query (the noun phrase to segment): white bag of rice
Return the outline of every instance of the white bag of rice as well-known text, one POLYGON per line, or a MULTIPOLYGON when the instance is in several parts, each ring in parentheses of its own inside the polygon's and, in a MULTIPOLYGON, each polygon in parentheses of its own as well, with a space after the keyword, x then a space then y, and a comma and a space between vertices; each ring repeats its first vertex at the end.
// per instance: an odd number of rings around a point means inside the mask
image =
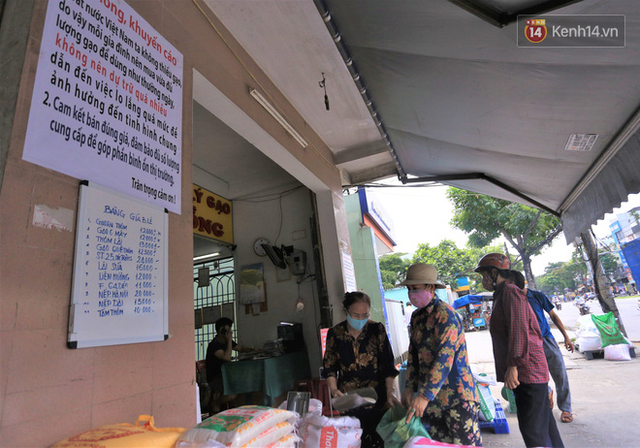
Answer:
MULTIPOLYGON (((181 435, 177 441, 194 442, 206 448, 208 441, 215 441, 229 447, 235 448, 244 446, 272 427, 276 427, 279 423, 286 422, 290 424, 295 424, 298 418, 296 413, 290 411, 277 409, 264 406, 242 406, 221 412, 203 421, 195 427, 188 430, 181 435)), ((274 441, 281 437, 284 433, 272 440, 274 441)), ((282 427, 276 429, 283 431, 282 427)), ((294 429, 290 428, 289 433, 294 429)))
POLYGON ((330 418, 323 416, 312 415, 304 420, 298 435, 302 438, 302 448, 309 448, 327 447, 342 448, 357 448, 361 447, 361 438, 363 430, 361 428, 360 420, 354 417, 345 416, 341 417, 330 418))
POLYGON ((302 440, 294 434, 289 434, 280 439, 275 442, 271 443, 268 445, 264 446, 264 448, 294 448, 298 442, 302 440))
POLYGON ((252 439, 243 446, 250 447, 263 447, 279 440, 286 435, 294 433, 294 426, 289 423, 285 421, 286 422, 281 422, 274 426, 270 427, 256 437, 252 439))

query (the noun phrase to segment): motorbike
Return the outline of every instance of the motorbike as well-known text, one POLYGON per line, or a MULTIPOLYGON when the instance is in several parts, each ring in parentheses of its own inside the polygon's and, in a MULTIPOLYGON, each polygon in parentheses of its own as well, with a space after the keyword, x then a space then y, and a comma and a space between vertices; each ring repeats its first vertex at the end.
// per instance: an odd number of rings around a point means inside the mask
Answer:
POLYGON ((578 308, 579 309, 580 315, 585 315, 590 314, 590 308, 588 304, 583 300, 576 300, 575 304, 578 308))

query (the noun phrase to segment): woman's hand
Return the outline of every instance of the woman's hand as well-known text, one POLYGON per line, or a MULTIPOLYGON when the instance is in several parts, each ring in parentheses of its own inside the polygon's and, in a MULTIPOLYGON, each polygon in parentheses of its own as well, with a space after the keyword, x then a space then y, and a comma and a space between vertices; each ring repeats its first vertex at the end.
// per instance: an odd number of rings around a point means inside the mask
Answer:
POLYGON ((396 391, 394 387, 390 387, 392 388, 387 388, 387 401, 391 408, 401 406, 401 404, 396 395, 396 391))
POLYGON ((332 398, 336 398, 344 395, 340 390, 336 388, 337 389, 333 389, 330 391, 331 395, 332 398))
POLYGON ((424 414, 424 412, 429 402, 430 401, 421 395, 419 393, 412 401, 409 408, 407 415, 406 423, 409 424, 411 420, 414 416, 421 418, 424 414))
POLYGON ((405 388, 405 389, 401 397, 401 405, 405 408, 409 409, 413 398, 414 393, 413 392, 410 388, 405 388))
POLYGON ((508 367, 505 375, 505 379, 504 383, 506 388, 513 390, 519 386, 517 366, 512 366, 508 367))

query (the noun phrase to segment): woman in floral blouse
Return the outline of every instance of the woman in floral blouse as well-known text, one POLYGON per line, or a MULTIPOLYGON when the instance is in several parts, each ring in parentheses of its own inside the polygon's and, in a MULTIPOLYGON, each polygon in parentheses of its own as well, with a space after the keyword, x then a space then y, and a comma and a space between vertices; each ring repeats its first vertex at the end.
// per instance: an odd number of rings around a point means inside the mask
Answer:
POLYGON ((482 444, 478 420, 479 405, 473 377, 470 368, 462 322, 457 312, 435 295, 435 289, 445 288, 437 279, 437 272, 434 265, 419 263, 409 267, 406 278, 402 284, 407 286, 410 301, 418 309, 412 313, 406 387, 402 396, 402 404, 408 409, 407 422, 415 416, 420 417, 434 440, 446 443, 481 446, 482 444))
POLYGON ((323 364, 323 370, 332 398, 341 396, 347 392, 368 387, 375 388, 379 400, 374 404, 360 407, 345 413, 360 419, 363 430, 362 447, 383 447, 383 442, 376 432, 376 428, 389 403, 392 407, 400 404, 395 395, 394 381, 399 372, 394 365, 394 358, 384 324, 369 320, 371 303, 369 296, 361 292, 347 292, 344 297, 343 304, 348 319, 328 330, 326 348, 323 364))

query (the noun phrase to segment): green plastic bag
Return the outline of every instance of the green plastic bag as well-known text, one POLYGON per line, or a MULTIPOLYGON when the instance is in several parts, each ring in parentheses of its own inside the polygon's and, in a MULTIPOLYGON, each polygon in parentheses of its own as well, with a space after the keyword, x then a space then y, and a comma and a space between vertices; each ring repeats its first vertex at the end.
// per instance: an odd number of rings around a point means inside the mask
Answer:
POLYGON ((407 410, 402 407, 398 406, 389 409, 383 416, 376 429, 378 433, 383 439, 385 448, 402 448, 411 437, 419 436, 432 439, 423 425, 420 418, 416 417, 412 417, 410 423, 406 425, 407 410))
POLYGON ((614 316, 612 312, 601 315, 591 315, 592 320, 598 329, 601 337, 601 344, 602 348, 611 345, 622 344, 626 344, 627 342, 622 335, 618 327, 614 316))

